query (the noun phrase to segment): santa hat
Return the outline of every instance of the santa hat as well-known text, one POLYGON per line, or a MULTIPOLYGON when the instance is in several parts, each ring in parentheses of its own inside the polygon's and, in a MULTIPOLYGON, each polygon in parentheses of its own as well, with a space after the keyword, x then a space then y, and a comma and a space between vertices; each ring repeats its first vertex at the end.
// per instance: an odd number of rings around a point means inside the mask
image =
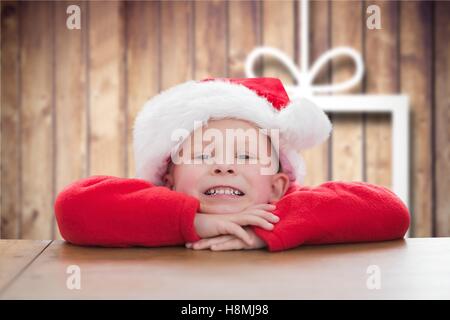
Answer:
POLYGON ((322 110, 310 101, 303 98, 291 102, 281 81, 276 78, 207 78, 199 81, 193 80, 174 86, 164 91, 147 101, 135 119, 133 137, 136 177, 147 180, 155 185, 163 185, 162 179, 167 169, 171 153, 181 144, 171 139, 173 131, 179 129, 184 129, 191 133, 200 126, 206 124, 209 119, 234 118, 245 120, 253 123, 263 129, 279 129, 279 158, 282 170, 289 176, 291 182, 297 181, 302 185, 306 174, 304 162, 298 151, 310 148, 323 142, 329 137, 332 127, 328 118, 322 110))

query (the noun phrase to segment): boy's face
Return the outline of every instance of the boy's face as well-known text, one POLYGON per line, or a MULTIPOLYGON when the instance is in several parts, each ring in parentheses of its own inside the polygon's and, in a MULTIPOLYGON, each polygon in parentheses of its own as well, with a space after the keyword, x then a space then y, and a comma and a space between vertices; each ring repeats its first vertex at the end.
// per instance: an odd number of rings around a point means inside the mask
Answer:
POLYGON ((270 139, 251 123, 241 120, 233 119, 209 120, 207 127, 197 129, 180 147, 179 154, 192 160, 191 163, 183 163, 171 164, 165 177, 166 186, 174 190, 196 197, 200 202, 200 212, 207 213, 223 214, 228 213, 237 213, 252 205, 275 202, 281 198, 287 190, 289 182, 288 176, 283 173, 273 173, 267 174, 268 158, 273 163, 278 164, 277 154, 273 151, 270 139), (241 131, 251 135, 227 135, 231 129, 241 131), (208 132, 219 133, 222 138, 222 142, 212 138, 208 132), (261 155, 265 155, 265 161, 261 161, 261 155), (193 163, 195 159, 199 163, 193 163), (201 139, 192 138, 195 136, 201 139))

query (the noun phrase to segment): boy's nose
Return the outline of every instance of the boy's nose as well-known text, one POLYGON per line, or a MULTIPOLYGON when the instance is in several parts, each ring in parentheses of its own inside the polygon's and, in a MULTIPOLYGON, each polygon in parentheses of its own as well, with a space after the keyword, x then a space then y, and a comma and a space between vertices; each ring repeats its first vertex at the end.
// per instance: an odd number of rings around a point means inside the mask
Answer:
POLYGON ((222 166, 214 166, 212 172, 212 173, 216 175, 229 174, 233 175, 236 173, 234 168, 232 166, 224 165, 222 166))

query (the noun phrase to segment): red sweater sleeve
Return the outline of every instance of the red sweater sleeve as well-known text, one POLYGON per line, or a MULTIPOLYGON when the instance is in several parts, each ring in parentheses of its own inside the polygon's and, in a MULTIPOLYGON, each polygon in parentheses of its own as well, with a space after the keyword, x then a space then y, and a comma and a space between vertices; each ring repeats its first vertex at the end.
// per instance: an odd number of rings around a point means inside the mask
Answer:
POLYGON ((407 208, 401 200, 391 191, 384 187, 362 182, 338 182, 334 181, 322 184, 316 188, 298 187, 288 193, 276 204, 277 209, 273 212, 279 216, 280 220, 271 232, 257 227, 252 227, 256 234, 266 242, 270 251, 278 251, 296 247, 302 244, 325 244, 351 242, 363 242, 389 240, 403 238, 410 224, 410 216, 407 208))
POLYGON ((114 177, 110 176, 93 176, 76 181, 68 186, 58 194, 54 206, 57 223, 62 237, 69 242, 81 245, 91 245, 124 247, 131 246, 160 246, 177 245, 200 240, 193 225, 194 217, 199 208, 199 202, 196 198, 162 187, 154 186, 145 180, 114 177))

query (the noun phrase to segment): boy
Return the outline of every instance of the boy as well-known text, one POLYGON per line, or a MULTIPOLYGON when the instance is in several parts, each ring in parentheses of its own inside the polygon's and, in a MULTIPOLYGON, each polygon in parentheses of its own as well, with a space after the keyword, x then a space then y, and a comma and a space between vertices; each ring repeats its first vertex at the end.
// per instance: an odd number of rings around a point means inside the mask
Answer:
POLYGON ((64 189, 58 196, 55 203, 55 213, 62 236, 68 241, 78 245, 126 246, 161 246, 186 244, 186 248, 220 250, 255 249, 267 247, 269 251, 279 251, 305 244, 315 244, 388 240, 402 238, 408 229, 410 220, 408 209, 397 196, 386 188, 362 182, 327 182, 315 188, 302 186, 305 170, 299 151, 326 141, 331 131, 331 124, 323 111, 304 99, 291 102, 280 80, 275 78, 211 79, 189 81, 164 91, 148 101, 136 119, 134 130, 134 144, 137 178, 129 179, 106 176, 95 176, 77 181, 64 189))

